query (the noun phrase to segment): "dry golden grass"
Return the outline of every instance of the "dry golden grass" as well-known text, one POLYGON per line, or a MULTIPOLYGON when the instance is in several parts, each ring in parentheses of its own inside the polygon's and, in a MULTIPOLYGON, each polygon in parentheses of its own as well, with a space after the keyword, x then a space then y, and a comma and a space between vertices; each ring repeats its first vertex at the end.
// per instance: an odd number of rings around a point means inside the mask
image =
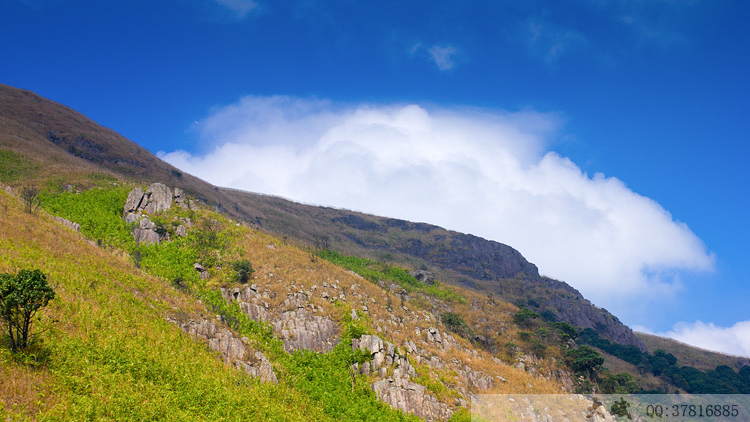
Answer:
MULTIPOLYGON (((250 229, 240 242, 246 256, 252 263, 256 271, 251 282, 256 284, 263 290, 275 293, 271 307, 279 307, 289 294, 297 292, 307 292, 316 308, 340 321, 342 317, 342 309, 357 309, 360 313, 366 308, 371 333, 377 334, 403 351, 407 341, 414 341, 426 357, 435 356, 447 363, 457 360, 460 367, 467 365, 490 376, 500 376, 508 381, 503 383, 495 379, 495 388, 481 393, 535 393, 546 394, 563 392, 560 382, 536 376, 494 359, 488 352, 474 348, 469 341, 449 332, 460 348, 452 347, 444 350, 426 341, 426 333, 429 328, 436 328, 444 335, 447 330, 441 323, 439 310, 421 308, 415 304, 433 301, 419 300, 401 302, 398 295, 314 255, 300 247, 283 242, 270 235, 250 229), (337 297, 345 292, 345 300, 339 300, 339 306, 334 305, 333 297, 337 297), (328 294, 329 300, 323 299, 323 291, 328 294)), ((513 305, 499 300, 489 300, 487 296, 457 287, 453 288, 468 300, 464 304, 450 303, 450 309, 464 316, 470 325, 478 324, 481 318, 485 319, 488 330, 494 330, 496 339, 501 345, 513 338, 518 329, 511 323, 512 315, 519 309, 513 305), (503 322, 510 331, 501 337, 497 333, 498 322, 503 322), (480 309, 472 310, 472 302, 476 298, 482 305, 480 309)), ((430 375, 436 379, 442 378, 469 391, 466 379, 456 377, 448 366, 443 369, 431 371, 430 375)), ((559 368, 554 358, 539 360, 536 370, 540 374, 549 375, 559 368)))

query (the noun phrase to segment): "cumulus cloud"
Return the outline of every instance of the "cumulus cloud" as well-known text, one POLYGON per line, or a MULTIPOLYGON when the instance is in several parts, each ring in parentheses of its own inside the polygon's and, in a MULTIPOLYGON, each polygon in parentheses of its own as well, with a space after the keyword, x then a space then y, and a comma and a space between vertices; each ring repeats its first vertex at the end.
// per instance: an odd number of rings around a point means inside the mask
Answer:
POLYGON ((741 321, 736 323, 730 327, 723 327, 717 326, 712 323, 705 323, 699 320, 693 323, 680 322, 674 325, 671 331, 664 333, 657 333, 657 335, 674 339, 687 344, 701 348, 738 356, 750 357, 750 321, 741 321))
POLYGON ((427 222, 509 244, 516 248, 547 275, 567 281, 599 305, 626 316, 630 305, 642 302, 644 290, 664 294, 679 288, 679 271, 705 271, 713 268, 713 258, 701 240, 655 201, 633 192, 620 180, 600 174, 589 176, 569 159, 548 150, 548 144, 563 123, 559 116, 530 111, 510 112, 460 107, 449 108, 412 105, 353 105, 284 97, 247 97, 235 104, 216 110, 197 125, 206 153, 179 151, 159 154, 163 159, 214 184, 287 197, 298 201, 358 210, 391 217, 427 222))

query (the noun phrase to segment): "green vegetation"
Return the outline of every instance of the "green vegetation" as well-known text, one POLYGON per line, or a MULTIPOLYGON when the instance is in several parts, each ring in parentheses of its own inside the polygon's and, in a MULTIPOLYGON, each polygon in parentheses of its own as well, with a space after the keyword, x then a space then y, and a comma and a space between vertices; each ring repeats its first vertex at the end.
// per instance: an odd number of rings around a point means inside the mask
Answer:
MULTIPOLYGON (((402 413, 378 401, 365 376, 352 373, 349 368, 355 363, 362 363, 370 357, 358 350, 354 352, 350 346, 350 338, 357 338, 368 331, 366 319, 352 320, 350 310, 340 311, 344 327, 341 343, 329 353, 302 351, 291 354, 284 352, 282 342, 273 336, 273 329, 270 324, 254 321, 244 313, 236 302, 227 303, 219 291, 199 278, 192 264, 197 262, 215 270, 214 278, 227 282, 246 283, 254 271, 249 260, 236 259, 238 253, 234 246, 242 231, 214 213, 195 213, 190 217, 196 224, 186 237, 172 236, 172 240, 150 245, 136 245, 126 225, 122 224, 121 211, 128 189, 111 186, 93 189, 77 194, 58 191, 46 194, 44 203, 46 208, 81 224, 83 234, 105 240, 105 244, 131 251, 141 268, 179 288, 173 291, 190 292, 241 336, 247 337, 251 346, 262 351, 274 362, 280 386, 275 388, 306 401, 332 419, 342 420, 385 421, 417 421, 416 417, 402 413)), ((137 376, 140 382, 151 382, 154 376, 164 378, 162 365, 155 370, 143 355, 123 356, 123 352, 113 348, 97 360, 105 359, 106 364, 113 362, 129 376, 137 376), (152 370, 159 374, 149 375, 152 370)), ((419 284, 404 269, 388 268, 382 273, 386 279, 402 283, 412 283, 415 289, 419 284)), ((168 234, 173 223, 179 216, 171 211, 152 216, 152 220, 168 234)), ((245 379, 244 375, 229 383, 275 390, 253 380, 245 379)), ((279 409, 272 399, 264 407, 279 409)), ((143 413, 133 412, 133 419, 142 419, 143 413)), ((177 380, 170 378, 166 382, 178 384, 177 380)), ((249 419, 268 419, 264 416, 249 419)), ((321 417, 309 415, 316 420, 321 417)), ((220 389, 214 383, 212 388, 220 389)), ((196 396, 187 393, 188 398, 196 396)), ((213 415, 204 419, 214 419, 213 415)))
POLYGON ((527 328, 531 327, 536 319, 538 319, 541 315, 523 306, 513 317, 513 322, 522 327, 527 328))
POLYGON ((31 419, 56 421, 81 420, 245 421, 250 420, 288 421, 331 420, 308 396, 287 386, 261 383, 224 364, 202 344, 185 336, 163 317, 177 307, 190 312, 195 300, 174 289, 165 281, 145 276, 111 254, 93 247, 75 236, 40 218, 23 213, 16 207, 8 207, 0 226, 0 268, 37 268, 58 284, 56 288, 57 298, 39 312, 51 316, 35 322, 34 331, 40 333, 25 352, 26 358, 16 358, 6 348, 0 348, 0 380, 13 380, 14 390, 0 401, 0 414, 3 420, 31 419))
POLYGON ((246 284, 254 272, 251 262, 243 258, 243 260, 237 260, 232 262, 232 267, 235 272, 234 281, 241 284, 246 284))
POLYGON ((16 182, 14 181, 27 179, 37 170, 37 166, 21 155, 9 150, 0 149, 0 182, 7 183, 16 182))
POLYGON ((441 314, 441 320, 444 325, 451 331, 465 338, 470 338, 473 334, 473 332, 469 326, 459 314, 452 312, 446 312, 441 314))
POLYGON ((46 274, 38 270, 21 269, 17 274, 10 274, 6 273, 0 274, 0 320, 6 324, 8 332, 11 350, 15 352, 27 348, 32 321, 37 312, 48 304, 55 296, 55 292, 48 284, 46 274))
POLYGON ((420 293, 443 300, 450 302, 465 303, 465 299, 451 289, 438 283, 431 285, 425 285, 419 282, 405 269, 369 259, 350 256, 346 256, 336 251, 328 249, 317 250, 315 255, 351 271, 376 284, 380 281, 390 281, 397 284, 409 293, 420 293))
POLYGON ((599 337, 595 330, 587 329, 581 332, 579 336, 580 342, 596 347, 610 354, 639 367, 641 371, 650 373, 663 378, 677 387, 694 394, 750 394, 750 367, 744 366, 738 373, 725 365, 719 365, 714 370, 702 371, 690 366, 678 366, 676 356, 658 349, 652 354, 644 352, 633 346, 624 346, 599 337))
POLYGON ((129 227, 122 218, 122 211, 129 189, 122 186, 112 186, 107 184, 102 187, 95 187, 80 193, 68 192, 61 189, 58 183, 49 183, 39 196, 41 205, 48 213, 65 218, 81 225, 81 234, 101 244, 129 251, 134 243, 129 227))

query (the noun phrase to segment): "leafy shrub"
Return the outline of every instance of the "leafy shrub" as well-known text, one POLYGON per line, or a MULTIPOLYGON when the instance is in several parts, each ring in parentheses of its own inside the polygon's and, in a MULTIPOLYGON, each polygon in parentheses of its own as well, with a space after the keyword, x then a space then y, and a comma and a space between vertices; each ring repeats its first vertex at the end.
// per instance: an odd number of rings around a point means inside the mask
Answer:
POLYGON ((248 260, 242 259, 244 260, 237 260, 232 262, 232 267, 235 272, 234 281, 242 284, 246 284, 254 272, 254 270, 251 264, 248 260))
POLYGON ((528 328, 532 326, 535 320, 541 316, 539 314, 523 306, 513 317, 513 321, 518 325, 522 327, 528 328))
POLYGON ((596 371, 600 368, 604 361, 600 354, 591 347, 585 345, 569 351, 565 354, 570 366, 575 372, 587 375, 591 378, 596 378, 596 371))
POLYGON ((574 339, 577 337, 578 333, 577 329, 569 323, 565 322, 553 322, 552 327, 558 334, 563 342, 567 342, 570 339, 574 339))
POLYGON ((40 204, 39 195, 39 191, 36 187, 27 186, 22 189, 21 193, 21 197, 24 203, 24 206, 27 213, 33 213, 39 208, 40 204))
POLYGON ((7 326, 11 350, 15 352, 27 348, 32 319, 37 312, 55 297, 55 292, 49 285, 47 281, 47 275, 39 270, 30 270, 22 269, 15 275, 6 273, 0 274, 0 318, 7 326))
POLYGON ((452 312, 446 312, 441 314, 441 320, 444 325, 451 331, 460 335, 463 337, 470 337, 472 333, 472 330, 459 314, 452 312))

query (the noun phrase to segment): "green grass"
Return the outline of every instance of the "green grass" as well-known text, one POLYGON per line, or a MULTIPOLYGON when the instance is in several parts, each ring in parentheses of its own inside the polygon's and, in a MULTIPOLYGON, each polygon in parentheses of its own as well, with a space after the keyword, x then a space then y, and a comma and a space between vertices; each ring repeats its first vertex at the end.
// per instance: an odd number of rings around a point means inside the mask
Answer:
POLYGON ((6 347, 0 347, 0 371, 5 379, 13 379, 15 385, 34 384, 34 374, 45 376, 43 384, 29 386, 27 397, 12 404, 3 403, 4 418, 21 419, 34 415, 35 420, 66 421, 72 420, 161 421, 331 420, 316 403, 300 392, 285 385, 263 384, 226 365, 202 344, 191 339, 165 320, 165 314, 195 302, 163 281, 141 275, 125 262, 114 258, 107 252, 87 244, 76 235, 9 205, 10 219, 0 219, 0 270, 7 271, 17 268, 38 268, 47 274, 58 295, 45 310, 43 318, 35 323, 35 332, 39 333, 29 353, 37 357, 12 356, 6 347))
MULTIPOLYGON (((342 342, 328 354, 303 351, 290 354, 283 351, 283 343, 274 337, 271 325, 251 320, 234 302, 228 304, 218 291, 198 278, 192 263, 200 261, 207 244, 217 247, 209 250, 214 266, 229 268, 229 261, 238 255, 234 245, 247 229, 237 228, 211 212, 192 216, 195 226, 186 237, 176 237, 160 244, 135 246, 127 226, 123 222, 120 214, 129 189, 108 184, 78 194, 58 191, 45 193, 43 204, 46 210, 82 224, 82 234, 93 239, 103 239, 106 244, 138 254, 138 263, 141 269, 162 279, 165 285, 179 278, 188 291, 203 302, 210 313, 219 314, 240 335, 248 338, 252 346, 264 352, 275 363, 281 386, 273 387, 247 379, 241 373, 229 371, 229 378, 214 375, 215 369, 191 368, 195 363, 185 357, 196 353, 184 351, 194 343, 161 319, 155 322, 145 315, 158 318, 165 305, 153 301, 145 303, 128 291, 112 294, 110 300, 100 297, 94 314, 78 310, 87 323, 96 325, 96 331, 74 341, 63 336, 47 341, 64 347, 64 355, 72 358, 66 361, 64 383, 71 396, 73 413, 62 413, 75 419, 190 420, 197 414, 206 420, 233 420, 230 409, 239 406, 251 409, 267 407, 269 411, 252 416, 251 420, 274 420, 282 406, 267 396, 277 394, 280 399, 313 407, 314 411, 304 417, 310 420, 318 409, 331 418, 339 420, 386 421, 417 421, 416 417, 397 411, 377 400, 365 376, 351 376, 349 369, 352 364, 363 360, 364 356, 349 347, 351 339, 367 331, 362 322, 355 322, 345 316, 342 342), (234 392, 230 396, 226 385, 247 387, 247 392, 234 392), (210 234, 203 221, 219 222, 210 234), (160 397, 144 404, 144 395, 160 397), (80 377, 72 375, 86 366, 80 377), (99 301, 106 301, 106 308, 101 308, 99 301), (215 239, 206 243, 208 233, 215 239), (115 307, 120 311, 114 314, 111 307, 115 307)), ((418 288, 418 283, 403 268, 384 268, 386 278, 418 288)), ((104 293, 98 286, 105 283, 128 284, 94 270, 92 275, 106 280, 92 280, 90 285, 95 286, 86 296, 104 293)), ((167 228, 178 217, 179 211, 170 212, 153 219, 167 228)), ((60 350, 53 350, 50 356, 60 356, 60 350)), ((177 289, 166 288, 179 295, 177 289)), ((220 271, 214 278, 222 278, 220 271)))
POLYGON ((438 283, 431 285, 424 285, 418 281, 405 269, 370 259, 344 255, 334 250, 325 249, 316 251, 317 256, 353 272, 372 282, 377 284, 380 280, 394 282, 410 293, 421 293, 450 302, 465 303, 465 299, 451 289, 438 283))
POLYGON ((65 218, 81 225, 81 233, 88 238, 102 244, 126 250, 130 249, 135 244, 128 225, 122 218, 123 207, 129 191, 128 187, 120 186, 105 185, 105 187, 95 187, 80 193, 61 191, 49 187, 40 194, 41 207, 50 214, 65 218))
POLYGON ((0 149, 0 182, 7 183, 29 178, 37 170, 37 166, 22 155, 21 155, 9 150, 0 149))

